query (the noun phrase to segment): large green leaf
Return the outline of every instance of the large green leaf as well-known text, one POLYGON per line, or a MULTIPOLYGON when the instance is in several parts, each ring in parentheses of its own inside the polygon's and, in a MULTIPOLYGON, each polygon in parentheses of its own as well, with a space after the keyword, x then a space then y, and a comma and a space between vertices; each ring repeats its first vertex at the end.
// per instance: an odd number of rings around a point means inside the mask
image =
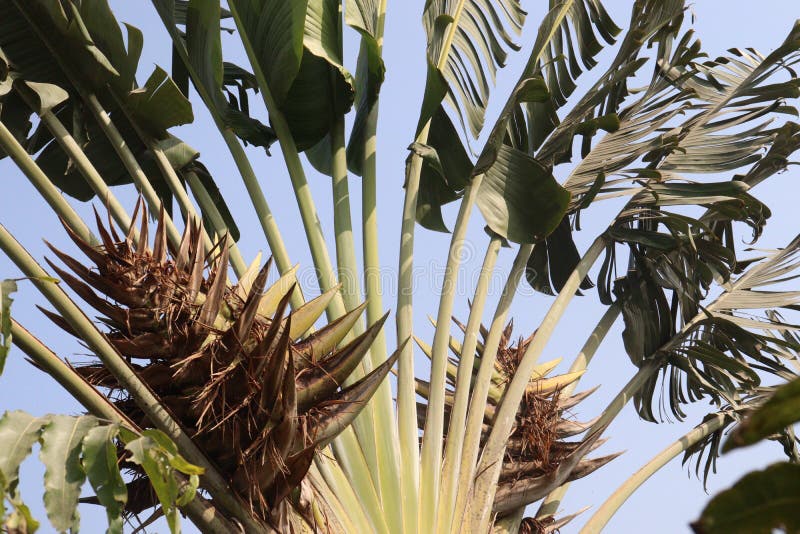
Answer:
POLYGON ((119 74, 113 81, 117 91, 124 93, 136 88, 136 74, 143 45, 143 34, 138 28, 126 24, 127 38, 127 46, 119 25, 108 4, 107 0, 88 0, 80 2, 80 16, 82 21, 96 45, 108 58, 119 74))
POLYGON ((377 110, 376 105, 380 88, 384 80, 385 68, 377 38, 380 15, 380 3, 373 0, 349 0, 345 6, 345 22, 361 34, 361 41, 355 78, 355 92, 356 114, 347 148, 348 166, 353 174, 361 175, 363 161, 365 156, 364 147, 368 121, 375 123, 377 119, 377 110))
POLYGON ((329 132, 335 118, 347 112, 353 104, 354 90, 351 78, 343 74, 344 70, 332 65, 325 59, 315 55, 306 49, 303 55, 302 68, 295 79, 290 91, 289 97, 282 108, 299 151, 306 150, 323 141, 329 132))
POLYGON ((724 451, 753 444, 781 431, 800 421, 800 378, 778 388, 772 396, 765 403, 750 414, 736 427, 723 447, 724 451))
POLYGON ((66 11, 61 3, 38 0, 20 2, 15 0, 0 3, 0 47, 21 77, 28 81, 51 83, 64 87, 71 85, 61 68, 63 64, 84 83, 98 90, 120 75, 107 56, 97 47, 83 24, 75 24, 71 20, 77 13, 66 11))
MULTIPOLYGON (((679 297, 680 307, 693 310, 694 316, 683 316, 685 327, 652 354, 662 365, 664 385, 654 374, 636 395, 635 402, 641 417, 656 420, 652 407, 656 396, 662 391, 674 416, 680 419, 685 417, 680 405, 707 397, 718 403, 724 402, 738 410, 744 406, 743 398, 761 393, 759 373, 776 376, 785 380, 795 377, 784 361, 800 348, 800 343, 791 337, 782 336, 779 332, 798 327, 787 323, 769 309, 795 306, 800 300, 800 293, 791 291, 763 291, 759 289, 777 282, 796 278, 800 248, 800 238, 796 238, 784 249, 775 252, 763 261, 749 264, 741 276, 731 277, 712 301, 704 302, 704 291, 684 302, 681 290, 675 290, 679 297)), ((698 278, 692 273, 697 270, 709 285, 716 275, 712 269, 724 272, 723 259, 715 266, 712 254, 721 254, 710 249, 708 257, 699 261, 693 260, 699 252, 689 252, 683 257, 690 260, 680 267, 653 272, 648 270, 649 262, 642 262, 642 273, 663 286, 691 285, 698 278), (684 269, 689 271, 685 274, 679 274, 684 269)), ((705 239, 694 238, 697 245, 709 242, 705 239)), ((698 255, 703 258, 702 249, 698 255)))
POLYGON ((454 126, 444 109, 439 106, 431 120, 427 145, 412 144, 410 149, 423 158, 416 212, 416 219, 423 226, 429 229, 444 232, 448 231, 442 216, 442 206, 459 198, 464 188, 469 182, 469 177, 472 170, 472 162, 460 141, 454 126))
POLYGON ((17 290, 17 283, 13 280, 2 280, 0 283, 0 337, 2 341, 0 343, 0 376, 2 374, 7 356, 11 346, 12 337, 11 332, 11 306, 13 299, 9 296, 17 290))
POLYGON ((22 94, 26 95, 28 100, 33 103, 34 111, 40 115, 50 111, 68 99, 69 95, 65 90, 56 85, 46 83, 34 82, 27 82, 23 80, 18 80, 15 84, 15 89, 22 94))
POLYGON ((79 526, 78 501, 86 475, 80 462, 81 446, 83 439, 88 431, 97 425, 97 420, 92 416, 73 417, 55 414, 42 429, 40 459, 45 467, 44 483, 45 487, 44 502, 48 517, 56 530, 63 532, 68 530, 77 531, 79 526))
POLYGON ((252 49, 258 60, 258 67, 262 72, 271 93, 279 106, 283 105, 299 71, 303 54, 304 30, 308 0, 300 0, 288 2, 281 0, 233 0, 230 5, 238 15, 242 37, 252 49))
POLYGON ((557 183, 550 170, 517 149, 502 145, 497 155, 496 161, 486 173, 480 186, 476 202, 489 226, 494 232, 514 242, 521 243, 534 243, 545 238, 558 227, 565 213, 571 195, 557 183))
MULTIPOLYGON (((194 0, 178 3, 173 6, 171 0, 160 0, 155 4, 172 37, 174 46, 179 46, 186 54, 186 64, 179 58, 174 62, 173 71, 178 64, 188 71, 202 99, 217 121, 232 129, 241 139, 248 143, 267 148, 275 141, 274 132, 262 123, 249 115, 246 88, 240 86, 238 101, 226 101, 222 88, 246 77, 254 78, 252 74, 223 61, 221 40, 220 17, 228 12, 220 9, 219 3, 203 0, 194 0), (185 24, 185 41, 181 36, 174 24, 185 24)), ((254 81, 249 86, 254 87, 254 81)))
MULTIPOLYGON (((681 28, 685 6, 685 0, 636 0, 632 5, 628 28, 617 50, 616 55, 606 70, 589 90, 585 91, 560 122, 556 112, 563 104, 564 99, 575 89, 571 73, 573 66, 566 70, 564 62, 543 65, 543 73, 554 96, 550 101, 540 104, 528 104, 525 109, 531 134, 531 147, 538 150, 537 157, 543 161, 557 163, 571 160, 573 140, 582 124, 598 115, 618 113, 629 92, 627 86, 628 81, 649 59, 639 55, 646 49, 654 50, 656 56, 673 47, 672 41, 681 28), (553 87, 554 82, 558 88, 553 87)), ((650 86, 657 87, 663 85, 655 71, 650 86)), ((584 157, 587 144, 594 135, 584 133, 584 157)), ((676 47, 683 51, 683 42, 676 47)))
POLYGON ((174 82, 164 70, 157 66, 143 87, 134 90, 129 93, 125 103, 126 107, 133 116, 138 126, 151 136, 157 138, 162 136, 171 127, 189 123, 194 120, 191 105, 174 82))
MULTIPOLYGON (((519 106, 532 105, 532 110, 543 110, 546 119, 541 124, 548 129, 557 121, 555 110, 566 102, 567 98, 576 87, 574 81, 582 72, 578 60, 588 69, 595 66, 594 56, 602 50, 603 46, 595 34, 599 34, 602 40, 612 44, 620 30, 608 15, 600 2, 596 0, 550 0, 550 10, 541 22, 535 43, 524 71, 493 127, 476 165, 476 173, 483 172, 492 165, 500 145, 505 141, 510 122, 519 106)), ((539 117, 529 117, 529 127, 532 132, 540 128, 539 117)))
MULTIPOLYGON (((580 260, 581 256, 573 239, 568 216, 564 217, 558 227, 544 240, 535 245, 527 264, 525 272, 527 282, 537 291, 550 295, 555 295, 561 291, 580 260)), ((584 290, 592 288, 594 284, 588 276, 579 287, 584 290)))
POLYGON ((697 521, 691 524, 696 534, 770 534, 777 529, 791 533, 800 531, 800 465, 780 463, 771 466, 764 470, 750 473, 739 480, 730 488, 716 495, 708 504, 697 521))
MULTIPOLYGON (((73 137, 82 141, 84 152, 108 185, 112 186, 132 183, 132 178, 120 161, 111 144, 95 121, 70 104, 58 110, 57 115, 62 122, 74 125, 73 137)), ((94 192, 55 140, 51 140, 43 149, 36 158, 37 163, 57 187, 69 195, 80 200, 89 200, 94 197, 94 192)), ((151 153, 139 137, 125 114, 118 110, 110 115, 131 152, 134 154, 159 195, 171 206, 171 193, 160 173, 151 153)), ((198 153, 171 135, 156 144, 163 149, 173 168, 179 170, 194 161, 198 153)), ((31 138, 38 139, 41 128, 31 138)))
MULTIPOLYGON (((142 46, 142 32, 131 26, 127 27, 127 44, 106 0, 88 0, 64 13, 58 3, 45 6, 37 1, 26 5, 23 12, 9 2, 3 3, 0 9, 7 18, 0 22, 0 44, 12 65, 16 91, 26 91, 33 101, 37 112, 53 110, 71 132, 108 185, 131 183, 130 176, 91 114, 77 104, 75 82, 94 90, 167 208, 171 212, 172 192, 165 182, 148 146, 153 144, 164 150, 174 169, 179 171, 198 157, 196 152, 167 133, 168 128, 193 121, 191 104, 163 69, 157 66, 144 86, 137 88, 135 76, 142 46), (77 64, 67 43, 71 38, 81 43, 97 61, 77 64), (65 89, 73 98, 64 105, 65 89), (47 8, 48 16, 34 16, 47 8), (38 56, 40 50, 56 52, 38 56), (101 77, 105 63, 109 71, 101 77)), ((28 140, 30 111, 13 92, 2 98, 2 119, 31 153, 38 153, 37 162, 54 183, 67 194, 82 200, 94 198, 94 192, 42 123, 28 140)), ((218 87, 216 93, 227 118, 233 118, 240 128, 249 129, 259 144, 268 145, 271 140, 267 127, 252 124, 246 116, 229 107, 218 87)))
MULTIPOLYGON (((8 82, 5 86, 9 91, 4 94, 0 90, 0 120, 18 142, 24 146, 27 141, 32 125, 30 118, 31 114, 25 103, 16 91, 11 91, 13 84, 13 79, 9 76, 6 81, 8 82)), ((0 159, 7 157, 5 152, 0 147, 0 159)), ((4 88, 1 84, 0 88, 4 88)))
POLYGON ((282 108, 299 150, 310 148, 317 144, 329 145, 328 134, 335 120, 349 111, 355 99, 355 86, 351 74, 343 67, 340 0, 309 0, 303 41, 304 51, 300 69, 282 108))
POLYGON ((503 0, 496 2, 485 0, 465 0, 461 2, 453 2, 446 0, 427 0, 423 20, 428 39, 427 57, 430 65, 421 121, 423 125, 445 98, 474 137, 477 137, 482 127, 491 86, 498 68, 505 66, 508 50, 519 50, 511 35, 520 33, 526 16, 518 0, 503 0), (438 79, 445 80, 447 90, 442 93, 440 82, 432 83, 438 79), (442 64, 441 57, 443 52, 447 53, 447 59, 442 64))

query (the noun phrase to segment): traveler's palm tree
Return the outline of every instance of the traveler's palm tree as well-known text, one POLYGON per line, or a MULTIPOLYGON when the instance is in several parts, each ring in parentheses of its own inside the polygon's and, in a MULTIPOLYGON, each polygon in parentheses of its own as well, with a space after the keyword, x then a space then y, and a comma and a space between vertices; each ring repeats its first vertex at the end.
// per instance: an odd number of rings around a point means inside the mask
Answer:
MULTIPOLYGON (((527 15, 517 0, 426 0, 421 18, 427 35, 425 92, 406 164, 394 323, 387 321, 380 278, 357 274, 378 272, 376 140, 386 0, 228 0, 152 0, 172 42, 171 76, 159 66, 140 84, 141 30, 118 24, 106 0, 0 0, 0 152, 28 178, 64 224, 46 234, 52 253, 44 267, 1 225, 0 248, 52 305, 42 313, 86 346, 95 359, 71 366, 12 318, 10 292, 31 290, 8 277, 1 287, 0 372, 13 343, 81 403, 90 415, 34 417, 14 410, 0 418, 0 484, 4 495, 3 526, 10 532, 32 532, 36 524, 18 491, 19 465, 37 441, 41 444, 47 517, 59 532, 77 528, 81 487, 87 479, 96 495, 82 501, 103 505, 114 533, 130 515, 163 515, 174 532, 181 511, 203 532, 551 532, 574 518, 554 516, 570 482, 587 476, 616 456, 592 456, 606 429, 631 398, 641 419, 659 422, 662 408, 683 420, 685 405, 706 398, 717 410, 616 492, 584 528, 597 532, 646 477, 677 454, 694 455, 707 476, 720 450, 722 433, 794 374, 799 341, 792 320, 800 301, 792 286, 800 258, 800 239, 753 259, 736 248, 743 230, 758 240, 771 213, 753 188, 787 167, 800 142, 793 101, 800 95, 800 24, 766 57, 751 49, 732 49, 727 56, 710 60, 686 25, 683 0, 634 0, 628 21, 613 21, 599 0, 551 0, 532 43, 518 42, 527 15), (192 105, 206 106, 252 200, 272 258, 246 261, 237 244, 242 229, 220 193, 225 187, 169 129, 193 121, 192 105), (275 202, 241 145, 261 146, 284 160, 317 276, 316 287, 301 287, 268 202, 275 202), (602 413, 584 423, 569 414, 592 391, 576 392, 579 380, 613 324, 621 319, 632 378, 602 413), (432 339, 414 337, 413 276, 415 231, 453 232, 432 339), (594 289, 606 310, 567 373, 553 374, 560 361, 540 360, 571 298, 594 289), (464 324, 453 318, 459 265, 468 222, 479 215, 486 222, 486 254, 464 324), (301 158, 332 180, 335 256, 329 253, 301 158), (508 310, 522 283, 528 283, 550 307, 540 324, 515 339, 508 310), (497 116, 486 116, 492 83, 510 54, 529 54, 521 75, 497 116), (584 252, 574 242, 583 212, 614 198, 622 208, 605 226, 582 229, 597 237, 584 252), (496 310, 484 309, 499 250, 510 244, 517 251, 496 310), (361 176, 363 265, 357 263, 349 193, 350 175, 361 176), (247 52, 247 66, 223 61, 221 19, 247 52), (343 32, 358 33, 361 45, 354 73, 344 66, 343 32), (131 183, 141 197, 131 214, 115 195, 131 183), (94 199, 99 208, 90 225, 71 206, 94 199), (441 210, 451 202, 460 206, 450 231, 441 210), (269 116, 251 114, 248 99, 261 97, 269 116), (593 85, 577 94, 578 80, 590 71, 593 85), (606 66, 595 59, 604 48, 614 50, 606 66), (428 356, 430 367, 415 367, 415 354, 428 356), (69 238, 79 253, 61 252, 69 238), (306 303, 304 289, 322 294, 306 303), (355 113, 348 133, 344 117, 355 113), (268 284, 271 266, 280 276, 268 284), (395 323, 396 337, 382 330, 395 323)), ((792 459, 798 458, 791 426, 775 435, 792 459)))

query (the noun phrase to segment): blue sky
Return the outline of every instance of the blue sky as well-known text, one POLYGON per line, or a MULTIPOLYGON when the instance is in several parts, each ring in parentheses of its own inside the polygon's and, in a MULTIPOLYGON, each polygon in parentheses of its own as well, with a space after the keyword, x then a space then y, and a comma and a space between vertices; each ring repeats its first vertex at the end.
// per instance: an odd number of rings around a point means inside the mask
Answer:
MULTIPOLYGON (((393 282, 396 271, 405 149, 412 140, 424 83, 425 36, 420 23, 422 1, 389 0, 385 43, 386 81, 382 92, 378 153, 381 263, 393 282)), ((759 2, 740 0, 700 0, 691 8, 695 30, 712 58, 733 46, 752 46, 767 54, 784 38, 800 12, 797 0, 766 0, 759 2)), ((696 424, 711 407, 702 404, 689 409, 690 418, 682 423, 656 425, 640 421, 629 406, 607 432, 610 439, 601 452, 628 451, 622 456, 590 477, 573 485, 561 507, 568 514, 587 506, 597 507, 624 480, 652 456, 696 424)), ((656 475, 626 503, 605 531, 616 533, 685 533, 708 499, 700 482, 676 461, 656 475)), ((200 151, 202 159, 217 180, 243 232, 240 247, 247 260, 260 251, 269 252, 238 174, 207 113, 197 104, 195 125, 177 128, 175 134, 200 151)), ((67 240, 50 210, 8 160, 0 161, 5 186, 0 198, 0 219, 38 259, 44 258, 43 236, 65 249, 67 240)), ((311 263, 290 185, 277 146, 269 159, 260 149, 247 149, 280 227, 292 261, 301 264, 301 279, 307 294, 315 294, 311 263)), ((78 413, 81 409, 54 382, 25 363, 20 352, 13 350, 0 384, 0 409, 24 409, 34 413, 78 413)), ((433 334, 425 315, 435 314, 438 304, 438 289, 450 236, 417 229, 415 264, 421 268, 414 301, 416 334, 430 341, 433 334)), ((598 353, 579 389, 603 386, 576 410, 578 419, 587 420, 598 414, 634 371, 620 341, 618 324, 598 353)), ((789 192, 797 192, 798 171, 791 168, 754 191, 774 212, 760 245, 777 247, 789 241, 798 230, 797 217, 789 192)), ((566 369, 603 311, 593 291, 573 302, 543 358, 563 357, 566 369)), ((119 19, 144 29, 146 41, 138 79, 143 82, 155 62, 169 69, 170 44, 149 2, 110 1, 119 19)), ((33 305, 42 302, 31 285, 22 284, 16 298, 13 315, 65 357, 86 353, 80 345, 48 323, 33 305)), ((760 446, 723 456, 707 487, 712 494, 725 487, 749 469, 763 467, 782 457, 778 446, 760 446)), ((472 218, 455 314, 466 319, 466 307, 487 243, 478 211, 472 218)), ((545 2, 522 2, 531 14, 522 37, 523 49, 501 73, 487 117, 491 122, 520 69, 532 44, 545 2)), ((529 335, 549 306, 552 298, 526 293, 517 297, 512 313, 519 334, 529 335)), ((323 228, 332 237, 333 222, 329 178, 308 170, 323 228)), ((23 493, 39 518, 44 519, 40 495, 41 468, 34 460, 25 464, 23 493)), ((577 240, 583 250, 595 235, 592 230, 608 223, 613 213, 603 207, 588 214, 577 240)), ((89 507, 83 507, 83 532, 98 532, 105 528, 105 515, 89 507)), ((625 23, 632 1, 609 0, 604 3, 619 24, 625 23)), ((360 179, 351 179, 354 226, 360 221, 360 179)), ((226 58, 241 64, 247 63, 232 40, 226 42, 226 58)), ((5 258, 0 257, 0 278, 16 277, 18 272, 5 258)), ((515 251, 503 250, 498 269, 506 273, 515 251)), ((396 295, 390 286, 385 290, 384 305, 394 309, 396 295)), ((355 38, 351 31, 346 43, 351 53, 349 66, 354 70, 355 38)), ((487 310, 493 310, 499 294, 499 282, 488 300, 487 310)), ((452 225, 456 208, 449 207, 444 218, 452 225)), ((580 518, 561 532, 575 532, 582 522, 580 518)), ((119 195, 132 206, 133 195, 130 191, 119 195)), ((77 206, 81 213, 89 214, 89 204, 77 206)), ((265 117, 256 97, 251 104, 265 117)), ((392 326, 386 330, 391 343, 395 337, 392 326)), ((424 369, 424 359, 417 359, 419 367, 424 369)))

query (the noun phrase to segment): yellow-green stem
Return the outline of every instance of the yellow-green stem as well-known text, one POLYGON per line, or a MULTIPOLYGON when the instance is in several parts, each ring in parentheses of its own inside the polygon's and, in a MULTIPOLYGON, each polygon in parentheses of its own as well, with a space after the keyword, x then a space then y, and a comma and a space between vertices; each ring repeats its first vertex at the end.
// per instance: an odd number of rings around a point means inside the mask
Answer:
MULTIPOLYGON (((97 98, 95 94, 86 92, 83 96, 84 100, 98 123, 105 136, 106 136, 147 203, 151 213, 159 213, 162 205, 161 201, 141 167, 122 136, 97 98)), ((171 244, 177 250, 180 243, 180 235, 171 218, 165 213, 165 220, 167 236, 171 244)))
POLYGON ((580 534, 599 534, 613 516, 632 494, 655 473, 676 457, 709 435, 717 431, 725 425, 729 416, 723 413, 719 413, 696 427, 670 445, 648 462, 621 485, 597 510, 580 531, 580 534))
MULTIPOLYGON (((569 369, 570 373, 582 371, 587 368, 598 348, 621 313, 621 308, 614 302, 606 311, 589 337, 569 369)), ((535 517, 540 518, 555 515, 562 500, 570 484, 566 483, 549 493, 542 502, 535 517)), ((571 395, 575 390, 581 378, 566 386, 560 393, 564 397, 571 395)))
POLYGON ((55 212, 72 230, 84 240, 94 244, 99 243, 80 217, 67 202, 45 174, 2 122, 0 122, 0 146, 29 180, 55 212))
MULTIPOLYGON (((401 465, 403 476, 403 491, 404 523, 407 531, 413 528, 411 524, 417 525, 420 518, 417 513, 420 503, 420 458, 413 358, 413 343, 408 343, 399 358, 397 394, 398 426, 401 451, 401 465)), ((412 303, 413 281, 413 251, 420 178, 423 161, 417 154, 412 154, 406 174, 405 193, 401 227, 401 239, 399 253, 398 286, 398 299, 396 317, 398 342, 409 339, 413 336, 413 310, 412 303)), ((437 59, 437 67, 440 71, 446 65, 458 25, 458 17, 462 13, 466 0, 459 0, 455 12, 456 16, 451 23, 437 59)), ((430 127, 429 119, 416 137, 415 142, 427 144, 430 127)))
POLYGON ((511 432, 516 414, 530 378, 539 358, 566 308, 594 263, 605 248, 605 239, 601 236, 595 240, 568 279, 563 288, 542 321, 536 335, 527 349, 499 407, 491 432, 481 455, 481 459, 476 472, 474 496, 467 511, 467 520, 471 530, 482 533, 488 529, 491 516, 492 505, 508 436, 511 432))
MULTIPOLYGON (((375 124, 377 117, 377 106, 367 120, 367 129, 363 167, 362 186, 363 247, 364 279, 367 307, 366 312, 368 324, 373 324, 382 317, 383 313, 381 272, 378 246, 376 173, 375 150, 375 124)), ((374 396, 374 409, 376 424, 380 426, 377 447, 379 459, 383 507, 390 525, 395 525, 397 531, 404 532, 403 498, 398 430, 396 423, 396 415, 389 381, 385 379, 374 396)), ((388 356, 384 330, 381 330, 370 348, 373 368, 384 362, 388 356)))
MULTIPOLYGON (((61 147, 98 197, 105 205, 118 225, 122 228, 127 230, 131 224, 131 220, 127 212, 121 205, 115 196, 102 178, 99 173, 75 140, 57 117, 49 110, 40 115, 41 120, 52 134, 61 147)), ((136 235, 133 239, 138 239, 138 231, 134 230, 136 235)), ((25 92, 20 94, 27 100, 25 92)))
MULTIPOLYGON (((183 174, 203 214, 207 217, 211 224, 212 228, 208 229, 210 233, 216 234, 217 239, 221 239, 225 234, 229 234, 229 230, 222 216, 210 195, 194 171, 188 171, 183 174)), ((237 276, 241 277, 247 269, 247 265, 242 257, 237 245, 231 241, 230 250, 231 261, 237 276), (234 263, 233 256, 237 256, 238 259, 234 263)))
MULTIPOLYGON (((235 2, 231 2, 229 6, 259 87, 261 95, 270 117, 270 123, 278 139, 296 199, 314 264, 316 269, 319 286, 322 292, 327 291, 338 284, 330 258, 321 225, 295 142, 283 113, 278 107, 274 99, 261 67, 259 59, 256 55, 242 24, 235 2)), ((333 320, 345 314, 345 307, 341 295, 337 295, 330 303, 327 312, 328 320, 333 320)))
MULTIPOLYGON (((198 82, 198 76, 189 59, 183 38, 169 21, 171 17, 164 11, 161 3, 154 1, 154 6, 172 39, 174 51, 176 50, 194 83, 194 87, 209 111, 216 126, 223 138, 238 169, 251 201, 255 210, 275 263, 281 275, 290 271, 293 267, 275 219, 265 197, 251 164, 235 134, 228 128, 217 111, 212 98, 203 84, 198 82)), ((298 288, 292 295, 290 303, 293 309, 299 308, 304 302, 302 294, 298 288)))
POLYGON ((455 398, 450 414, 450 421, 447 436, 443 469, 443 479, 440 491, 440 500, 435 531, 444 533, 450 530, 454 517, 454 510, 458 487, 470 389, 479 332, 491 280, 502 243, 500 236, 493 236, 489 242, 473 299, 461 349, 456 379, 455 398))
MULTIPOLYGON (((382 298, 383 287, 380 274, 379 239, 377 220, 377 125, 379 104, 376 100, 366 120, 364 140, 364 159, 362 163, 362 235, 364 271, 364 284, 367 302, 367 324, 373 324, 381 318, 384 312, 382 298)), ((377 445, 380 467, 380 481, 382 501, 388 523, 394 531, 404 532, 403 497, 398 430, 396 424, 396 415, 389 381, 385 379, 374 396, 375 419, 380 428, 377 445)), ((385 330, 381 330, 369 350, 373 367, 380 365, 388 358, 385 330)), ((386 0, 380 0, 375 35, 380 53, 382 47, 386 9, 386 0)))
MULTIPOLYGON (((408 342, 404 347, 398 360, 397 389, 398 432, 400 441, 403 496, 404 525, 407 532, 416 531, 418 518, 418 503, 420 458, 416 399, 413 343, 408 342)), ((406 177, 405 191, 399 251, 396 323, 398 343, 413 337, 413 258, 416 212, 422 162, 422 158, 412 154, 406 177)), ((427 140, 429 125, 426 125, 417 138, 427 140)))
MULTIPOLYGON (((224 140, 236 164, 255 210, 277 268, 281 275, 290 271, 293 267, 276 221, 267 202, 251 164, 235 134, 223 126, 218 125, 224 140)), ((302 289, 298 285, 290 298, 291 307, 296 310, 304 304, 302 289)))
POLYGON ((367 504, 364 499, 359 497, 347 477, 338 463, 330 459, 328 451, 322 451, 321 454, 317 454, 312 469, 316 468, 329 488, 335 492, 337 498, 347 507, 345 511, 346 516, 357 525, 357 532, 371 532, 386 531, 379 522, 377 525, 372 515, 366 512, 367 504))
POLYGON ((439 490, 441 473, 445 399, 445 387, 451 319, 463 246, 470 216, 484 175, 479 175, 472 178, 472 182, 466 187, 452 235, 442 286, 437 318, 437 324, 433 340, 430 385, 430 393, 421 449, 420 505, 419 526, 420 530, 435 524, 438 505, 439 490))
MULTIPOLYGON (((286 119, 274 100, 258 59, 243 27, 235 2, 230 2, 229 7, 238 30, 258 83, 261 95, 270 117, 270 122, 277 137, 292 184, 321 290, 328 291, 338 284, 330 259, 321 226, 297 149, 286 119)), ((334 440, 333 447, 347 474, 353 484, 358 486, 359 495, 377 495, 370 471, 358 442, 351 428, 347 428, 334 440)), ((341 293, 337 292, 327 308, 327 316, 330 322, 345 314, 345 308, 341 293)), ((379 515, 379 506, 369 508, 379 515)))
POLYGON ((120 422, 132 429, 137 429, 136 425, 132 422, 106 398, 102 395, 72 368, 15 320, 12 319, 12 342, 19 348, 43 371, 49 375, 86 409, 93 415, 99 418, 114 422, 120 422))
POLYGON ((505 327, 509 310, 515 296, 533 246, 526 244, 520 246, 508 276, 498 303, 484 344, 484 348, 469 404, 464 438, 454 514, 454 520, 451 524, 450 532, 456 534, 461 532, 465 513, 470 497, 480 445, 485 409, 500 340, 505 327))
MULTIPOLYGON (((331 133, 332 187, 336 256, 342 299, 347 310, 355 309, 361 302, 357 262, 356 261, 352 225, 344 133, 344 118, 340 117, 333 124, 331 133)), ((377 494, 381 496, 380 474, 381 468, 379 462, 376 442, 377 436, 373 411, 375 404, 371 401, 355 420, 353 426, 374 483, 377 494)), ((354 382, 371 370, 371 360, 365 359, 360 369, 356 369, 352 375, 348 378, 348 382, 354 382)), ((358 321, 354 326, 353 333, 359 336, 364 330, 363 321, 358 321)))

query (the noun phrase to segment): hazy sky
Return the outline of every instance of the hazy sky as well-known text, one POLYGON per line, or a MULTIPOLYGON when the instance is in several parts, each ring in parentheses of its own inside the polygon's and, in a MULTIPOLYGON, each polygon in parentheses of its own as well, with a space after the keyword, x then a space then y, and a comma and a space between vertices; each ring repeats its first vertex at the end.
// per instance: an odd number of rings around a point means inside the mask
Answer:
MULTIPOLYGON (((404 162, 414 132, 424 83, 425 36, 419 20, 424 1, 389 0, 385 44, 386 82, 382 91, 378 154, 381 261, 390 282, 395 283, 404 162)), ((695 29, 710 56, 720 55, 728 48, 753 46, 766 54, 782 41, 800 12, 797 0, 699 0, 691 9, 695 29)), ((572 513, 586 506, 597 507, 624 480, 652 456, 696 424, 711 408, 703 403, 689 408, 690 419, 682 423, 655 425, 639 420, 630 405, 606 433, 610 439, 600 452, 628 451, 609 465, 572 486, 562 506, 563 513, 572 513)), ((708 499, 700 482, 676 461, 655 476, 627 502, 607 528, 609 533, 685 533, 708 499)), ((217 180, 242 230, 241 250, 248 260, 259 251, 269 252, 237 172, 219 136, 201 105, 196 105, 196 124, 176 129, 175 133, 201 152, 201 158, 217 180)), ((0 219, 39 260, 45 255, 42 237, 68 249, 67 239, 49 208, 9 161, 3 159, 4 193, 0 195, 0 219)), ((277 144, 270 159, 257 149, 247 149, 283 234, 292 262, 299 262, 306 295, 315 293, 310 260, 290 185, 277 144)), ((13 349, 0 384, 0 409, 23 409, 35 413, 78 413, 81 409, 51 380, 25 363, 19 350, 13 349)), ((601 348, 581 384, 580 390, 601 384, 600 390, 575 410, 578 419, 587 420, 597 415, 634 372, 621 344, 619 323, 601 348)), ((416 333, 429 341, 433 334, 425 315, 435 314, 449 236, 418 228, 415 262, 421 269, 415 294, 416 333)), ((170 43, 149 2, 110 1, 120 19, 144 30, 146 40, 138 80, 143 83, 155 62, 170 70, 170 43)), ((785 191, 797 192, 798 171, 791 169, 759 187, 754 194, 771 206, 774 215, 760 244, 780 247, 797 233, 797 215, 785 191)), ((603 311, 593 291, 573 303, 542 358, 563 357, 566 369, 603 311)), ((65 357, 87 352, 81 346, 46 321, 33 305, 42 301, 32 286, 22 283, 14 307, 14 316, 65 357)), ((748 469, 764 467, 782 456, 778 446, 762 446, 727 455, 719 461, 719 473, 709 479, 710 494, 726 487, 748 469)), ((533 42, 546 2, 522 2, 530 14, 522 39, 523 51, 514 56, 499 77, 487 122, 491 122, 517 75, 533 42)), ((466 307, 487 243, 482 222, 477 210, 472 219, 455 313, 466 320, 466 307)), ((553 299, 528 292, 517 297, 512 313, 518 334, 529 335, 553 299)), ((23 470, 23 494, 42 523, 42 532, 50 532, 41 503, 41 468, 37 461, 28 461, 23 470)), ((328 235, 333 236, 329 178, 308 171, 321 221, 328 235)), ((612 214, 603 208, 589 212, 577 241, 582 250, 596 236, 592 229, 607 224, 612 214)), ((83 506, 83 532, 101 532, 105 527, 105 515, 99 510, 83 506)), ((632 1, 608 0, 604 3, 620 26, 626 22, 632 1)), ((355 177, 351 182, 354 227, 360 219, 360 181, 355 177)), ((4 258, 0 257, 0 278, 18 277, 18 271, 4 258)), ((500 272, 506 273, 515 251, 503 250, 499 262, 500 272)), ((226 50, 226 59, 246 64, 231 40, 226 50)), ((500 292, 501 278, 490 295, 486 316, 490 316, 500 292)), ((387 287, 383 305, 395 308, 394 284, 387 287)), ((354 69, 355 39, 349 31, 349 68, 354 69)), ((574 533, 592 511, 561 531, 574 533)), ((451 206, 444 215, 451 227, 456 213, 451 206)), ((251 103, 265 121, 258 96, 251 103)), ((395 337, 392 321, 387 331, 391 343, 395 337)), ((131 204, 133 197, 129 192, 120 196, 131 204)), ((77 207, 87 215, 89 204, 77 207)), ((167 531, 163 523, 156 531, 167 531)))

